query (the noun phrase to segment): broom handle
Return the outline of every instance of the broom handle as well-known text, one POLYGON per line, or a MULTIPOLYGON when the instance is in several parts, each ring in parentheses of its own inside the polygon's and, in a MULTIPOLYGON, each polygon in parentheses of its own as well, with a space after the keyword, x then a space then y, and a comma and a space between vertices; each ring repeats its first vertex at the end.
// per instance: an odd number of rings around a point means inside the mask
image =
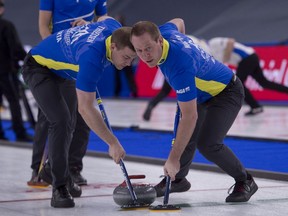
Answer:
POLYGON ((133 187, 129 178, 128 175, 126 168, 122 159, 120 159, 120 166, 122 171, 124 175, 125 181, 129 191, 131 197, 134 203, 138 202, 137 201, 137 197, 134 190, 133 191, 133 187))
MULTIPOLYGON (((172 146, 173 148, 174 140, 175 142, 178 126, 180 119, 181 115, 181 111, 178 103, 177 102, 176 115, 175 113, 174 128, 174 138, 172 140, 172 146)), ((164 197, 163 204, 166 205, 168 204, 169 199, 169 195, 171 184, 171 178, 168 174, 166 177, 166 187, 164 197)))
POLYGON ((170 176, 166 176, 166 187, 165 191, 163 204, 166 205, 168 204, 169 199, 169 195, 171 183, 171 180, 170 176))
MULTIPOLYGON (((120 159, 120 166, 124 176, 125 180, 126 183, 131 197, 134 203, 138 202, 137 201, 137 197, 134 190, 128 175, 126 168, 122 159, 120 159)), ((96 97, 97 103, 101 113, 103 119, 106 125, 113 134, 113 132, 110 124, 106 113, 104 107, 102 100, 99 93, 98 88, 96 88, 96 97)))

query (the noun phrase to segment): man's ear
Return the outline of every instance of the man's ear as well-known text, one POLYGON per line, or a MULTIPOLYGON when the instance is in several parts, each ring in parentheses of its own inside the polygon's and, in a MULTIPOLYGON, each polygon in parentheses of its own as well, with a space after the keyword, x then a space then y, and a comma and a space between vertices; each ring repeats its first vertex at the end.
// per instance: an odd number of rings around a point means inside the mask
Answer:
POLYGON ((162 35, 160 35, 158 41, 159 39, 159 41, 162 47, 163 43, 163 39, 162 35))
POLYGON ((117 48, 116 44, 115 43, 111 43, 110 47, 111 51, 117 48))

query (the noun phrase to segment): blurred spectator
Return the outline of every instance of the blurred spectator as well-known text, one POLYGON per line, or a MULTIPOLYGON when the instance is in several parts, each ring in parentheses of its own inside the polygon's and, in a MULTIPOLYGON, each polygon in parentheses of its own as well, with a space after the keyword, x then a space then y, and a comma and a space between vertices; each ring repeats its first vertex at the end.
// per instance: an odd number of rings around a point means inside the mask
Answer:
MULTIPOLYGON (((26 133, 22 117, 21 108, 19 101, 19 88, 18 90, 19 81, 17 75, 19 67, 18 62, 20 60, 24 60, 26 53, 20 41, 15 27, 13 23, 7 20, 2 18, 5 10, 4 0, 0 0, 0 86, 2 93, 8 101, 11 113, 12 119, 12 127, 15 133, 16 137, 16 141, 28 142, 32 142, 32 137, 26 133)), ((2 128, 0 128, 0 139, 6 139, 4 132, 2 128)))
POLYGON ((3 93, 1 89, 0 90, 0 112, 6 108, 3 103, 3 93))
POLYGON ((150 100, 144 112, 143 117, 144 120, 149 121, 152 113, 152 111, 156 105, 164 99, 172 90, 172 89, 168 82, 164 79, 164 81, 161 89, 157 95, 150 100))
POLYGON ((231 38, 220 37, 216 37, 209 40, 208 42, 210 50, 215 59, 228 65, 236 67, 236 74, 242 82, 244 86, 245 94, 245 101, 250 107, 250 111, 245 113, 246 116, 250 116, 258 114, 263 112, 263 108, 255 98, 244 84, 250 74, 263 88, 265 88, 281 92, 288 94, 288 87, 282 85, 274 82, 269 81, 264 75, 261 66, 260 68, 259 58, 254 49, 251 47, 246 46, 240 43, 235 41, 235 39, 231 38))

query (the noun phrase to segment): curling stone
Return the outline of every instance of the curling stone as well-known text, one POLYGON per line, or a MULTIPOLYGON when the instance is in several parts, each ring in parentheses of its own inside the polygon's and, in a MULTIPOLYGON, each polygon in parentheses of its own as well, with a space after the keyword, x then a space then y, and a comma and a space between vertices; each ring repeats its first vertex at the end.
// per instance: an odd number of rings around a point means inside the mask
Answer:
MULTIPOLYGON (((152 185, 145 183, 138 184, 132 183, 132 186, 137 198, 137 203, 148 205, 152 204, 155 201, 156 197, 156 191, 152 185)), ((132 199, 128 188, 125 181, 124 182, 116 187, 113 192, 113 196, 114 202, 120 206, 129 205, 129 204, 133 204, 133 199, 132 199)))

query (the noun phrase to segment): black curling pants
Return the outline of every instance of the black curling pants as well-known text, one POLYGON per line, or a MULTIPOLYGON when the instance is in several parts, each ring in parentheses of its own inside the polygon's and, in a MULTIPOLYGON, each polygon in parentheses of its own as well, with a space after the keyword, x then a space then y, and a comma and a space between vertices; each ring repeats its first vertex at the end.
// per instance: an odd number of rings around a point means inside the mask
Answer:
POLYGON ((73 134, 76 122, 76 118, 77 100, 74 82, 62 78, 56 75, 47 68, 40 65, 28 54, 24 61, 24 65, 22 69, 23 77, 30 89, 38 105, 45 116, 49 123, 48 136, 48 149, 49 161, 51 166, 53 181, 53 187, 58 187, 67 183, 69 174, 68 155, 73 134))
POLYGON ((239 160, 229 147, 226 146, 223 142, 225 137, 233 123, 242 105, 244 98, 243 86, 240 80, 237 77, 236 81, 232 80, 222 92, 205 103, 198 105, 198 120, 193 134, 180 159, 180 171, 177 173, 176 178, 184 178, 188 173, 197 147, 199 151, 205 158, 214 163, 229 175, 233 177, 237 181, 246 180, 247 176, 245 169, 239 160))
MULTIPOLYGON (((69 168, 77 168, 80 172, 83 168, 83 158, 86 153, 89 140, 90 133, 90 129, 87 125, 82 117, 78 111, 76 111, 77 116, 75 129, 73 135, 71 145, 69 151, 69 159, 68 157, 69 164, 69 168)), ((34 139, 33 148, 31 168, 34 170, 38 170, 41 163, 42 157, 44 153, 45 145, 47 141, 49 123, 40 108, 38 111, 38 120, 36 124, 35 131, 35 135, 34 139)), ((67 103, 70 104, 71 102, 67 103)))

